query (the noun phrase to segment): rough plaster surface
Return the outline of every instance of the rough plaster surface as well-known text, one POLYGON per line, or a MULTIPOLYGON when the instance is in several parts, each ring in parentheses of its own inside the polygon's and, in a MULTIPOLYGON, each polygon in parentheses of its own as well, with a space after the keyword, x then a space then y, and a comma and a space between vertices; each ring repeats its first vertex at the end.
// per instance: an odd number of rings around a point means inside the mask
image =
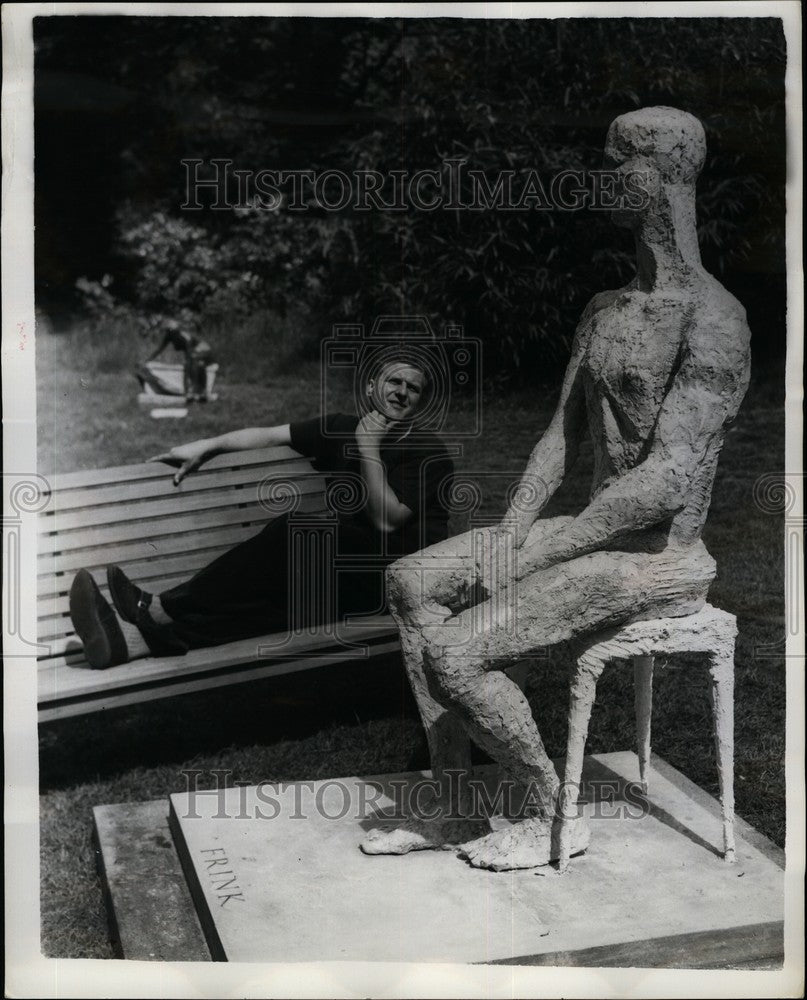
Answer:
POLYGON ((563 785, 557 810, 561 815, 558 856, 561 872, 567 869, 570 856, 576 852, 575 834, 569 820, 576 818, 578 793, 589 721, 595 698, 597 681, 609 661, 632 658, 635 672, 635 701, 639 755, 640 780, 646 794, 649 759, 654 655, 687 652, 706 653, 710 673, 717 763, 722 805, 724 857, 729 863, 735 860, 733 776, 733 710, 734 648, 737 631, 735 616, 707 605, 696 614, 636 622, 579 640, 579 652, 571 680, 568 742, 563 785))
MULTIPOLYGON (((554 815, 560 784, 522 692, 503 670, 538 648, 563 640, 595 641, 600 631, 638 620, 681 618, 701 610, 716 567, 700 539, 709 506, 719 452, 747 388, 750 373, 749 332, 743 308, 701 265, 695 222, 695 183, 707 152, 703 128, 695 118, 674 108, 645 108, 617 118, 608 130, 605 165, 623 172, 640 171, 646 196, 642 204, 613 211, 613 222, 634 232, 637 274, 625 288, 596 294, 585 310, 576 333, 556 413, 531 455, 510 509, 498 528, 460 535, 393 564, 387 574, 391 610, 400 627, 406 669, 427 731, 436 779, 452 768, 468 768, 468 736, 481 745, 513 780, 541 788, 545 819, 554 815), (586 427, 592 439, 595 465, 589 504, 575 517, 538 519, 542 509, 569 470, 586 427)), ((496 869, 548 862, 545 837, 536 837, 540 816, 523 822, 521 844, 517 830, 488 834, 467 852, 472 864, 496 869)), ((592 700, 597 671, 590 649, 583 657, 573 686, 570 732, 584 732, 590 710, 585 693, 575 699, 574 685, 588 685, 592 700)), ((713 676, 726 674, 729 651, 712 650, 713 676)), ((412 841, 408 849, 436 846, 440 833, 412 841)), ((718 717, 717 731, 725 749, 726 719, 718 717)), ((391 853, 401 853, 401 835, 386 844, 391 853)), ((373 853, 385 850, 384 838, 373 838, 373 853)), ((642 736, 649 747, 649 713, 642 736)), ((723 697, 717 714, 729 712, 723 697)))
MULTIPOLYGON (((546 868, 499 873, 474 868, 450 852, 422 851, 402 857, 362 856, 356 845, 369 827, 394 827, 401 808, 431 776, 423 772, 232 788, 171 796, 172 828, 177 848, 187 863, 186 874, 215 956, 234 962, 278 961, 487 962, 546 955, 547 965, 618 965, 628 968, 703 966, 712 952, 697 935, 709 932, 723 960, 749 961, 781 954, 784 856, 740 820, 737 825, 737 868, 721 862, 721 819, 717 803, 656 757, 647 809, 638 809, 634 791, 639 762, 632 752, 586 757, 581 786, 591 833, 591 847, 575 861, 568 878, 546 868)), ((472 776, 492 793, 499 782, 496 766, 479 767, 472 776)), ((553 762, 562 774, 562 757, 553 762)))

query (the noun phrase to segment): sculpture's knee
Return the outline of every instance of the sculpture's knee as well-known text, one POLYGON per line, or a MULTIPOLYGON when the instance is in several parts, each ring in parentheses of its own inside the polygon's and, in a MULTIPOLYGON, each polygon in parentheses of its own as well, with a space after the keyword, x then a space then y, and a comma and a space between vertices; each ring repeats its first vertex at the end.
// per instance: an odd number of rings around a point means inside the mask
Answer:
POLYGON ((386 590, 387 602, 392 611, 402 617, 408 617, 411 611, 421 603, 423 598, 422 570, 417 559, 410 557, 405 557, 390 565, 386 571, 386 590))

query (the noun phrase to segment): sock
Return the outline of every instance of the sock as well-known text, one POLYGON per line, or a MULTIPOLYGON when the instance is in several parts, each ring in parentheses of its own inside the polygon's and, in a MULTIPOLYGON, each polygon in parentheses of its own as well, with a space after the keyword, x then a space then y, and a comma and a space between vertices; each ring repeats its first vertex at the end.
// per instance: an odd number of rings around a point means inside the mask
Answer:
POLYGON ((148 610, 149 613, 156 624, 172 624, 173 620, 163 608, 159 595, 154 595, 148 610))
POLYGON ((127 646, 130 660, 150 656, 151 653, 142 635, 136 626, 122 619, 116 610, 115 615, 127 646))

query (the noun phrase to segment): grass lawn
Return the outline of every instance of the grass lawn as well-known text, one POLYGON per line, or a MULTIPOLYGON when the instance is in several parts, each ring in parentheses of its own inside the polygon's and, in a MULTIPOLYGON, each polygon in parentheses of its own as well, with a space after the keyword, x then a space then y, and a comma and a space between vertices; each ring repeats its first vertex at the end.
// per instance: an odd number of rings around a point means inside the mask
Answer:
MULTIPOLYGON (((47 724, 40 728, 42 945, 45 954, 62 957, 112 957, 91 839, 91 808, 97 804, 162 798, 185 787, 182 769, 229 769, 235 782, 283 781, 399 771, 429 766, 425 740, 398 655, 364 663, 353 663, 47 724)), ((783 393, 775 376, 756 380, 725 443, 704 540, 719 566, 710 601, 738 615, 736 714, 736 792, 738 813, 781 846, 785 838, 784 764, 785 690, 783 655, 769 652, 784 635, 782 516, 763 513, 752 500, 757 477, 784 469, 783 393)), ((312 415, 319 404, 317 363, 289 364, 289 350, 258 350, 257 339, 236 345, 220 335, 221 397, 218 403, 194 407, 184 421, 156 421, 137 409, 133 366, 145 346, 119 333, 102 340, 72 331, 39 335, 37 342, 39 473, 132 463, 180 442, 242 426, 283 422, 312 415)), ((466 443, 457 470, 474 476, 483 486, 482 517, 502 513, 505 484, 517 475, 552 413, 554 393, 538 389, 486 395, 483 436, 466 443)), ((703 788, 718 792, 706 671, 697 659, 677 658, 658 669, 654 695, 653 748, 703 788)), ((614 667, 603 674, 591 725, 589 752, 619 751, 633 746, 632 676, 628 667, 614 667)), ((560 646, 550 650, 527 690, 550 755, 561 755, 565 746, 568 652, 560 646)), ((591 473, 590 450, 584 448, 579 462, 546 513, 572 513, 583 505, 591 473)), ((200 784, 213 785, 213 776, 205 774, 200 784)))

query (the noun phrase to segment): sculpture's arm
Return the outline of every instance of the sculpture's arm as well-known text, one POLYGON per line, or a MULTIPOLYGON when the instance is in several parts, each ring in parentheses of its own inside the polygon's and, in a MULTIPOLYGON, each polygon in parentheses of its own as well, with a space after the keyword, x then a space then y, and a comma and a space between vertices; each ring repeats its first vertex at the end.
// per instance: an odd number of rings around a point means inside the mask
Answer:
POLYGON ((691 499, 693 482, 716 437, 722 438, 726 425, 734 418, 747 388, 750 369, 747 326, 735 316, 730 319, 728 327, 712 326, 691 333, 677 374, 661 406, 648 455, 642 462, 610 482, 574 520, 545 540, 534 554, 524 554, 520 566, 527 572, 599 550, 624 535, 662 524, 682 509, 691 499))
POLYGON ((565 475, 576 460, 582 435, 585 415, 585 403, 580 370, 587 343, 594 300, 586 309, 574 339, 571 356, 564 378, 558 403, 550 424, 532 451, 518 486, 503 521, 503 527, 516 530, 516 545, 522 544, 529 529, 545 505, 561 484, 565 475))

